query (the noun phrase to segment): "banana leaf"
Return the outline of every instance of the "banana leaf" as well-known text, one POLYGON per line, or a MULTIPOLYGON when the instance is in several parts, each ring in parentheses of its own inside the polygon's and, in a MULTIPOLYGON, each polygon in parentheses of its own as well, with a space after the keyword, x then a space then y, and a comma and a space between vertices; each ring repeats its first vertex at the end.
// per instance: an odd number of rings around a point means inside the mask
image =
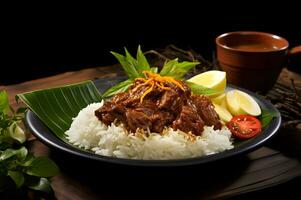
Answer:
POLYGON ((62 87, 52 88, 34 91, 17 95, 16 99, 20 98, 39 118, 56 136, 65 141, 67 141, 64 134, 66 130, 70 128, 72 122, 72 118, 76 117, 80 110, 87 106, 88 104, 101 101, 101 95, 92 81, 87 81, 79 83, 63 86, 62 87))

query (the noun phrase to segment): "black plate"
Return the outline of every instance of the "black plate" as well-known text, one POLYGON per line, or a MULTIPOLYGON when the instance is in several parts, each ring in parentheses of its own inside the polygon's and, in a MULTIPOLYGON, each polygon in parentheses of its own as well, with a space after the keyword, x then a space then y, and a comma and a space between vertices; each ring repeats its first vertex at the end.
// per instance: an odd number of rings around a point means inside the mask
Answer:
MULTIPOLYGON (((249 94, 254 97, 259 104, 262 109, 269 109, 274 111, 278 113, 277 117, 274 118, 261 134, 254 138, 241 142, 234 142, 234 148, 223 152, 211 155, 201 157, 185 159, 165 160, 141 160, 125 159, 109 157, 98 155, 91 152, 85 150, 79 149, 71 145, 64 142, 55 136, 40 120, 33 112, 29 111, 25 114, 26 122, 28 126, 32 132, 40 141, 49 146, 80 157, 99 161, 104 162, 127 165, 140 166, 184 166, 197 164, 201 164, 223 159, 252 151, 261 146, 277 132, 280 126, 281 122, 281 117, 279 111, 269 102, 254 93, 241 88, 239 88, 232 86, 228 86, 227 89, 231 89, 236 88, 241 90, 249 94)), ((119 82, 125 78, 102 78, 104 79, 99 79, 94 82, 101 93, 111 86, 119 82)))

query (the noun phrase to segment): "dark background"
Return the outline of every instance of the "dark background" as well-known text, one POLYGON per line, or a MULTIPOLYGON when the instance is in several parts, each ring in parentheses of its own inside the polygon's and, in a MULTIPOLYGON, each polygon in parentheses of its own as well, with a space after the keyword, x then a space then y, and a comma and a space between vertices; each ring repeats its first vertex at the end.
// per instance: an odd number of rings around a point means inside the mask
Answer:
POLYGON ((270 32, 285 37, 292 46, 300 44, 301 34, 299 18, 295 12, 291 11, 295 6, 291 6, 286 15, 280 12, 284 9, 283 4, 278 8, 268 8, 246 3, 240 9, 236 7, 229 9, 220 5, 218 10, 215 5, 205 7, 196 3, 183 3, 174 7, 160 7, 160 4, 149 4, 145 1, 141 8, 128 9, 117 3, 118 7, 111 6, 107 7, 102 5, 78 8, 43 6, 39 8, 23 9, 14 9, 5 16, 2 32, 2 57, 1 67, 6 73, 0 79, 0 84, 11 84, 73 70, 112 64, 116 62, 109 50, 121 52, 125 46, 134 53, 139 43, 144 50, 163 47, 169 44, 174 44, 182 48, 191 48, 200 53, 210 61, 215 47, 214 40, 219 34, 230 31, 250 30, 270 32))
MULTIPOLYGON (((215 47, 214 40, 219 34, 232 31, 248 30, 270 32, 286 38, 292 47, 301 43, 301 18, 298 14, 300 6, 287 2, 276 1, 268 5, 262 5, 262 2, 248 1, 236 2, 234 6, 221 5, 219 1, 212 1, 212 5, 205 5, 210 1, 202 1, 194 3, 185 1, 173 2, 169 5, 162 5, 162 3, 142 1, 130 9, 116 1, 114 5, 92 5, 88 7, 80 5, 28 5, 28 1, 25 6, 19 4, 8 7, 2 7, 4 11, 1 26, 0 46, 1 50, 0 75, 0 85, 12 84, 69 71, 92 67, 109 65, 117 62, 108 52, 112 50, 122 52, 125 45, 133 53, 136 49, 139 43, 144 50, 163 47, 169 44, 174 44, 182 48, 191 48, 200 53, 206 58, 210 60, 215 47)), ((300 178, 293 182, 249 196, 251 198, 260 196, 264 194, 268 196, 281 194, 286 191, 294 196, 299 193, 300 178)), ((246 199, 240 197, 236 199, 246 199)))

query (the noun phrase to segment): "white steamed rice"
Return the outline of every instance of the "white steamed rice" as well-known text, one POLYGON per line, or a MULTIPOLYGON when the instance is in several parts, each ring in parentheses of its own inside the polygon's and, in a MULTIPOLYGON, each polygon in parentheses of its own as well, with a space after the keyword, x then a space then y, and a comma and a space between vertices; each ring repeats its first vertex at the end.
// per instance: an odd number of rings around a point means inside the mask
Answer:
POLYGON ((111 123, 111 126, 107 126, 99 120, 93 113, 104 104, 102 103, 94 103, 89 105, 80 111, 77 117, 74 118, 70 128, 66 133, 68 140, 73 144, 82 148, 94 151, 96 154, 121 158, 141 159, 150 160, 158 160, 175 159, 197 157, 217 153, 233 148, 230 131, 225 127, 221 130, 214 130, 213 127, 205 126, 202 136, 198 136, 193 139, 187 134, 179 130, 175 131, 171 128, 167 129, 165 134, 161 135, 156 133, 150 133, 148 137, 138 133, 136 134, 128 133, 121 125, 117 126, 111 123))

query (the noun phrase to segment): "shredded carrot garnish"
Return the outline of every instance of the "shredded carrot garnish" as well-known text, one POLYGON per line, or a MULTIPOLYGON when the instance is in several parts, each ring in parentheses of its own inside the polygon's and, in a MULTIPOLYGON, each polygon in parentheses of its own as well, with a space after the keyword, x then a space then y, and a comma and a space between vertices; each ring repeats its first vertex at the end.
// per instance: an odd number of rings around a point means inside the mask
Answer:
POLYGON ((171 90, 172 88, 168 86, 166 86, 166 83, 170 83, 176 86, 182 90, 185 91, 185 90, 182 84, 178 81, 171 77, 167 76, 161 76, 158 74, 153 73, 148 71, 143 71, 143 74, 147 77, 145 78, 137 78, 134 80, 138 80, 143 82, 139 84, 136 87, 132 89, 132 91, 136 91, 137 90, 141 87, 147 85, 148 85, 148 87, 144 92, 140 98, 140 102, 142 103, 144 98, 148 94, 156 87, 160 88, 164 90, 171 90))
POLYGON ((145 78, 145 82, 140 84, 133 89, 132 91, 136 91, 138 89, 142 86, 146 85, 151 82, 152 82, 152 79, 146 80, 145 78))
POLYGON ((154 86, 154 82, 150 83, 152 84, 151 87, 144 92, 140 99, 140 103, 142 103, 145 96, 152 91, 154 86))
POLYGON ((162 83, 158 84, 160 83, 156 83, 156 87, 157 86, 162 89, 165 90, 171 90, 171 88, 167 87, 165 87, 162 83))
POLYGON ((144 78, 137 78, 134 80, 139 80, 145 82, 147 80, 144 78))
POLYGON ((179 87, 181 90, 185 91, 184 87, 177 81, 171 77, 164 77, 164 80, 168 82, 172 83, 179 87))

